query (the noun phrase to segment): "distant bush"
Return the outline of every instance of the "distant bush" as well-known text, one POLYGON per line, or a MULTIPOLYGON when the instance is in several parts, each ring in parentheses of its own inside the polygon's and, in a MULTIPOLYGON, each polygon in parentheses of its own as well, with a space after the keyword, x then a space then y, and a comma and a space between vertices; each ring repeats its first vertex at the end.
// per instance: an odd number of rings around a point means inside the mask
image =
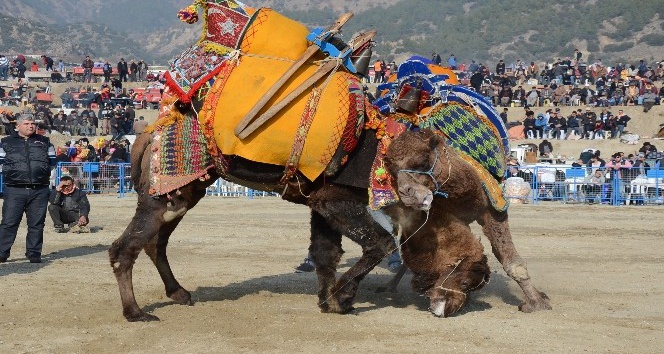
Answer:
POLYGON ((605 46, 604 47, 604 52, 609 52, 607 53, 625 51, 630 49, 634 46, 634 42, 623 42, 625 43, 609 44, 605 46))
POLYGON ((660 34, 650 34, 642 37, 639 41, 639 43, 643 43, 654 46, 664 46, 664 37, 660 34))

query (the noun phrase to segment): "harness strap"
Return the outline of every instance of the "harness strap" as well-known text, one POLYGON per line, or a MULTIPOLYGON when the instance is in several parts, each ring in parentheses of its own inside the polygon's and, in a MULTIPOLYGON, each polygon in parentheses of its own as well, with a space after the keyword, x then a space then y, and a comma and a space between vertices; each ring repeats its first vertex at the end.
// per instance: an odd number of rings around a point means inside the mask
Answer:
POLYGON ((282 185, 286 184, 296 173, 305 144, 308 133, 313 121, 322 93, 322 88, 313 88, 309 97, 308 101, 305 107, 300 122, 296 131, 295 137, 290 156, 286 165, 283 177, 280 181, 282 185))
MULTIPOLYGON (((439 157, 438 150, 434 150, 435 152, 435 156, 434 161, 431 167, 428 171, 404 170, 399 170, 398 173, 409 173, 425 175, 429 176, 432 180, 436 189, 432 192, 434 196, 439 196, 444 198, 448 198, 449 194, 440 190, 441 184, 439 184, 434 175, 434 170, 439 157)), ((449 155, 448 158, 449 161, 449 155)), ((449 174, 448 177, 449 180, 449 174)))

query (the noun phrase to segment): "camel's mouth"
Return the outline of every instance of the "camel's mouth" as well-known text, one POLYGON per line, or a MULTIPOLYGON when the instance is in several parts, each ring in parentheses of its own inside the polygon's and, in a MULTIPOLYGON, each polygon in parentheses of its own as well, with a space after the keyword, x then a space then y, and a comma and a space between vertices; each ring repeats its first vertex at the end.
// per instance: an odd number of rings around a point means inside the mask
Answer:
POLYGON ((413 188, 399 188, 399 195, 403 203, 407 206, 418 210, 427 211, 431 209, 434 198, 432 192, 428 190, 413 192, 416 190, 413 188), (404 192, 407 191, 408 193, 404 192))

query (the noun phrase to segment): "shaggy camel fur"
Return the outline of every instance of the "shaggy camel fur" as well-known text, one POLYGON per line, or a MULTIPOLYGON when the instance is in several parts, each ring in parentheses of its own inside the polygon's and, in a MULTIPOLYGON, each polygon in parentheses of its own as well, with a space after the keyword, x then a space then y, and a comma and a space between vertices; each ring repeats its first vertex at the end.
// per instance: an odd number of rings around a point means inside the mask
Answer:
POLYGON ((469 224, 476 220, 482 227, 483 232, 491 243, 493 252, 509 276, 517 282, 523 291, 527 300, 519 306, 520 311, 529 312, 551 308, 548 297, 531 284, 526 265, 515 249, 509 229, 507 212, 498 212, 491 205, 477 173, 471 165, 460 158, 454 149, 447 145, 442 137, 429 131, 404 133, 392 142, 387 152, 386 164, 389 171, 396 178, 394 184, 404 205, 411 208, 392 207, 386 211, 397 220, 403 229, 401 241, 404 264, 414 272, 413 288, 430 298, 430 309, 436 316, 447 316, 456 312, 467 302, 467 293, 483 286, 489 279, 489 268, 480 242, 471 232, 469 224))

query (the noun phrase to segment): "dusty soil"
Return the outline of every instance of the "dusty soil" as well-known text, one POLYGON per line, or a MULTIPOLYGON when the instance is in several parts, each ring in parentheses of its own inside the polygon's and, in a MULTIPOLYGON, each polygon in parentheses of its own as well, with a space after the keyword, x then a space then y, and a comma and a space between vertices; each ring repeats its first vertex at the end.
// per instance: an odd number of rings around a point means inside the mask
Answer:
MULTIPOLYGON (((302 261, 308 245, 308 209, 273 198, 259 199, 207 197, 187 215, 172 237, 168 254, 179 282, 193 293, 195 306, 178 306, 165 296, 160 278, 147 256, 141 253, 134 269, 135 290, 139 304, 162 320, 157 323, 127 323, 122 316, 117 286, 108 261, 107 250, 133 215, 135 195, 120 199, 113 195, 91 196, 93 226, 103 229, 91 234, 56 234, 47 226, 42 264, 29 264, 23 256, 26 228, 22 225, 9 262, 0 265, 0 353, 162 353, 170 350, 189 353, 210 352, 348 352, 561 353, 574 352, 655 353, 664 346, 664 267, 664 233, 661 228, 662 207, 619 207, 551 204, 515 205, 511 207, 511 224, 517 248, 527 261, 534 284, 550 296, 554 310, 528 314, 516 310, 523 295, 515 282, 508 278, 493 256, 489 256, 493 272, 490 284, 474 294, 464 311, 449 319, 435 318, 427 312, 427 302, 410 289, 408 274, 395 294, 376 294, 374 290, 392 277, 382 264, 369 274, 360 287, 356 303, 358 315, 320 314, 316 305, 317 280, 314 273, 294 274, 292 269, 302 261)), ((346 252, 341 269, 346 270, 359 256, 359 247, 344 239, 346 252)), ((491 253, 486 238, 482 237, 486 253, 491 253)), ((474 233, 481 235, 480 228, 474 225, 474 233)))

